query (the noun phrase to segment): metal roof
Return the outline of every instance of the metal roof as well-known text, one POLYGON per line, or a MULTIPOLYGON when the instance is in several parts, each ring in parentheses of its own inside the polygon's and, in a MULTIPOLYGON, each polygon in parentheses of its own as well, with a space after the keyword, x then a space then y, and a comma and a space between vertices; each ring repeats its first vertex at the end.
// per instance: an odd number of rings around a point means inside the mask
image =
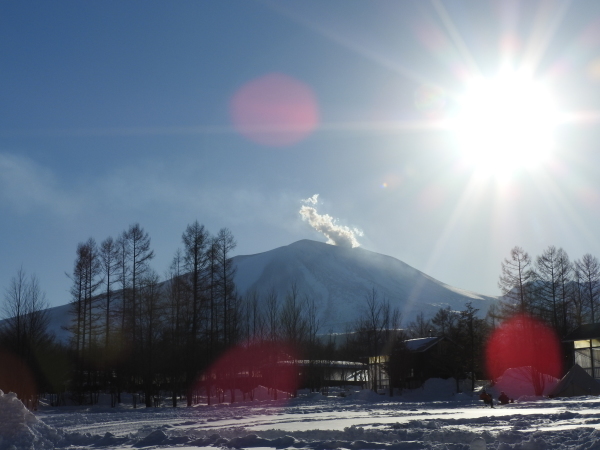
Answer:
POLYGON ((407 347, 410 351, 419 352, 423 352, 427 350, 444 338, 439 336, 437 337, 429 337, 423 338, 411 339, 404 341, 407 347))
POLYGON ((563 340, 565 342, 569 342, 579 340, 600 339, 600 323, 594 323, 590 324, 586 324, 579 327, 567 335, 563 340))

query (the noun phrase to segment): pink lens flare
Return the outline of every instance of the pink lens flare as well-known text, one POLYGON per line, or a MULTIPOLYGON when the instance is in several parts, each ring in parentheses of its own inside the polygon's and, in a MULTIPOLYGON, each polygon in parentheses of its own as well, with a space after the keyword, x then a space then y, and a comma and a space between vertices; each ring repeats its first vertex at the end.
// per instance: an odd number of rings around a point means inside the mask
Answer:
POLYGON ((298 143, 310 135, 317 127, 319 120, 319 111, 317 99, 312 89, 301 81, 287 75, 279 73, 270 73, 247 83, 236 92, 230 101, 230 112, 233 123, 237 131, 248 139, 256 143, 273 147, 284 147, 298 143))
POLYGON ((530 382, 535 385, 539 380, 543 380, 545 375, 557 378, 562 377, 562 355, 560 343, 554 331, 548 326, 536 319, 523 314, 519 314, 506 321, 492 333, 486 348, 486 365, 488 376, 494 380, 502 376, 508 369, 527 368, 526 372, 531 378, 530 382))
POLYGON ((286 400, 295 395, 299 385, 300 380, 298 368, 298 361, 291 350, 283 344, 262 341, 248 343, 236 346, 226 352, 207 370, 203 373, 199 383, 210 398, 210 403, 249 401, 256 400, 286 400))

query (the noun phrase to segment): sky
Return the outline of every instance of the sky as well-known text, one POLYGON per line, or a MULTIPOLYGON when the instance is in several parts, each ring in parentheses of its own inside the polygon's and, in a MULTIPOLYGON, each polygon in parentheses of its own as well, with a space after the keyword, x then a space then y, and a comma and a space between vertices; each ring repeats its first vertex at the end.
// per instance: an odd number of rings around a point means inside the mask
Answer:
POLYGON ((51 306, 67 304, 77 244, 93 237, 98 243, 138 222, 150 235, 155 256, 151 267, 164 275, 188 225, 197 220, 215 235, 223 226, 230 229, 238 242, 234 254, 256 254, 306 238, 356 246, 395 257, 449 285, 488 295, 499 295, 500 263, 517 244, 536 257, 551 245, 564 248, 573 261, 588 253, 600 257, 600 155, 598 151, 600 111, 600 4, 596 0, 527 2, 507 1, 234 1, 108 1, 0 2, 0 289, 4 290, 20 268, 37 276, 51 306))

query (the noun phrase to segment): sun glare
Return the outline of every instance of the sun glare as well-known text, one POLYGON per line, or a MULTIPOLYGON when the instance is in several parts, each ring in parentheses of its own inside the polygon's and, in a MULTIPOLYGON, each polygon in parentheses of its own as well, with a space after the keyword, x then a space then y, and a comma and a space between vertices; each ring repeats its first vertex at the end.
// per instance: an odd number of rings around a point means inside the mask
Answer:
POLYGON ((507 73, 491 79, 480 78, 472 81, 463 95, 458 100, 458 107, 453 126, 462 153, 467 163, 475 168, 478 174, 505 177, 522 168, 533 169, 540 166, 552 153, 554 128, 557 122, 557 111, 551 94, 542 84, 531 78, 514 73, 507 73))

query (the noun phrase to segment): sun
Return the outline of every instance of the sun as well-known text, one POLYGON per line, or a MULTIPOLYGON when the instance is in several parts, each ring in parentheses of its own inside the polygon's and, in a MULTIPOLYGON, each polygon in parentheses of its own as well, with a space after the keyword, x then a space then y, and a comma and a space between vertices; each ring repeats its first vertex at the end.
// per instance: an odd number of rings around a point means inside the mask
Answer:
POLYGON ((513 72, 501 73, 495 78, 475 78, 469 83, 463 95, 458 97, 456 114, 452 125, 460 151, 465 161, 475 169, 478 174, 499 176, 508 176, 520 169, 534 169, 541 166, 552 154, 554 139, 554 132, 558 117, 554 98, 544 84, 531 77, 513 72))

